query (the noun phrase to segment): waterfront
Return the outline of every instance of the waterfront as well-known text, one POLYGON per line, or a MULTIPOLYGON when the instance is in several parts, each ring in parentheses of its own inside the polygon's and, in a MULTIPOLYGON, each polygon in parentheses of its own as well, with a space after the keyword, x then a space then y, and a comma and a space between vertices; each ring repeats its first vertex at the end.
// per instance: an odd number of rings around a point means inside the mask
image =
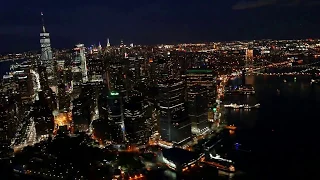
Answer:
MULTIPOLYGON (((262 107, 258 110, 252 110, 248 111, 242 110, 226 110, 224 115, 226 120, 229 124, 235 124, 238 128, 235 134, 236 141, 244 145, 252 151, 251 155, 245 157, 242 155, 235 155, 242 166, 248 166, 243 168, 249 171, 248 174, 255 179, 278 179, 279 175, 284 175, 285 179, 292 176, 299 179, 303 179, 312 174, 312 163, 316 156, 317 148, 316 141, 317 133, 316 124, 319 109, 316 104, 320 103, 320 96, 316 96, 320 93, 320 86, 310 84, 311 77, 305 76, 297 76, 295 81, 293 76, 250 76, 246 78, 246 82, 253 85, 256 91, 256 96, 236 95, 224 97, 227 102, 233 100, 240 101, 247 100, 254 103, 258 102, 262 107)), ((230 82, 233 84, 238 84, 242 81, 238 77, 230 82)))
MULTIPOLYGON (((317 135, 317 130, 310 127, 316 127, 316 121, 318 114, 316 104, 320 102, 320 97, 315 96, 320 93, 320 86, 310 84, 311 80, 310 76, 247 76, 246 82, 254 86, 256 93, 254 96, 248 95, 231 95, 226 96, 223 102, 228 104, 228 101, 246 101, 252 104, 261 103, 261 109, 243 110, 236 110, 230 109, 224 111, 223 118, 229 124, 233 124, 238 128, 231 141, 236 141, 252 151, 249 153, 239 152, 235 153, 233 152, 229 153, 236 159, 237 164, 243 172, 247 172, 245 177, 234 177, 247 180, 249 175, 253 179, 275 179, 281 174, 290 177, 296 175, 301 175, 300 179, 304 179, 306 175, 299 172, 312 172, 313 168, 310 167, 318 149, 315 144, 317 135)), ((158 179, 172 179, 170 178, 164 178, 175 174, 168 170, 160 173, 165 176, 158 179)), ((231 84, 238 85, 242 82, 240 77, 230 81, 231 84)), ((10 65, 6 66, 5 70, 6 72, 10 65)), ((160 175, 156 174, 157 178, 160 175)))
MULTIPOLYGON (((315 96, 320 93, 320 86, 310 84, 311 77, 305 76, 297 76, 295 81, 293 76, 248 76, 246 79, 247 83, 253 85, 256 91, 256 95, 229 95, 224 98, 223 102, 234 101, 248 101, 252 103, 261 103, 261 109, 243 110, 224 109, 223 119, 230 124, 234 124, 237 128, 234 134, 230 136, 230 144, 236 142, 242 145, 238 150, 230 147, 226 148, 231 159, 235 160, 236 166, 243 174, 234 176, 232 179, 279 179, 284 178, 304 179, 307 177, 313 177, 312 170, 313 172, 312 164, 316 156, 317 150, 316 139, 317 131, 311 128, 316 122, 318 113, 316 104, 320 102, 320 97, 315 96), (283 82, 286 78, 287 82, 283 82), (280 93, 276 90, 279 89, 280 93)), ((165 173, 157 173, 158 179, 176 179, 173 174, 168 171, 165 173)), ((241 83, 241 77, 230 81, 230 84, 236 85, 241 83)), ((222 176, 214 179, 230 179, 226 176, 222 176)), ((209 172, 202 172, 202 178, 206 179, 205 174, 209 172)))
POLYGON ((17 60, 4 61, 0 61, 0 75, 1 77, 9 72, 10 72, 10 66, 16 63, 21 63, 26 59, 15 59, 17 60))

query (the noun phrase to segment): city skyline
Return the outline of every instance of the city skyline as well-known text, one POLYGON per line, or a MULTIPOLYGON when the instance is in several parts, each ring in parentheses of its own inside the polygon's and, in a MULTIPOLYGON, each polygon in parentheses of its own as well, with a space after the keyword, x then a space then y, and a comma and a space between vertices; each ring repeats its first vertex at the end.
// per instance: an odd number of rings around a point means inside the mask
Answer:
POLYGON ((98 44, 99 40, 105 46, 109 37, 111 44, 119 44, 122 38, 126 44, 132 43, 137 44, 186 43, 198 42, 261 39, 280 39, 301 38, 317 38, 320 27, 317 23, 317 14, 318 1, 292 1, 288 0, 276 1, 271 0, 247 1, 218 2, 208 1, 202 3, 189 1, 168 3, 166 1, 147 3, 142 1, 121 3, 111 3, 94 1, 88 2, 79 2, 75 3, 71 1, 62 4, 58 2, 45 4, 38 1, 23 3, 16 1, 5 2, 0 10, 2 25, 0 29, 0 36, 3 43, 0 47, 0 53, 39 49, 38 34, 41 29, 41 23, 40 12, 44 12, 47 30, 51 33, 52 48, 69 48, 78 43, 83 43, 88 46, 92 44, 98 44))

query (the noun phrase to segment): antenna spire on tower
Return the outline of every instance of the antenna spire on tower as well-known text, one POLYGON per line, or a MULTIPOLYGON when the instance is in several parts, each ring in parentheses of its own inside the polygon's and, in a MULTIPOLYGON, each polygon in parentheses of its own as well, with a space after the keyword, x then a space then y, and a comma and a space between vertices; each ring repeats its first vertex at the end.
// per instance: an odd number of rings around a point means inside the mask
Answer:
POLYGON ((46 32, 44 23, 44 19, 43 15, 44 17, 43 12, 41 12, 41 16, 42 24, 42 31, 45 32, 46 32))
POLYGON ((107 47, 110 47, 110 42, 108 37, 107 42, 107 47))

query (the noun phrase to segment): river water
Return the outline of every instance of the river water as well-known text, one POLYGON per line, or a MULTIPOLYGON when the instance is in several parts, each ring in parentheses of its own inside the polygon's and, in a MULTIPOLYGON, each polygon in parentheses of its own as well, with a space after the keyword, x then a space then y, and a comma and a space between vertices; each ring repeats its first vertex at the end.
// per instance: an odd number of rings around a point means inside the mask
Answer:
MULTIPOLYGON (((313 171, 317 165, 316 157, 319 149, 317 144, 318 138, 317 121, 319 120, 320 104, 320 85, 310 84, 311 78, 307 76, 296 76, 250 76, 246 78, 247 84, 251 84, 255 87, 256 93, 254 96, 240 95, 234 95, 225 97, 224 101, 244 101, 252 103, 261 103, 261 108, 257 110, 246 111, 244 110, 226 110, 224 116, 226 120, 229 124, 233 124, 239 128, 235 134, 237 141, 253 151, 250 156, 246 156, 238 157, 243 166, 247 166, 251 179, 279 179, 279 177, 299 179, 306 179, 306 177, 312 177, 316 174, 313 171)), ((229 83, 236 85, 241 83, 241 79, 234 79, 229 83)))
POLYGON ((21 62, 25 61, 25 59, 16 59, 18 60, 4 61, 0 61, 0 77, 2 78, 3 75, 7 74, 10 70, 10 66, 16 63, 23 63, 21 62))

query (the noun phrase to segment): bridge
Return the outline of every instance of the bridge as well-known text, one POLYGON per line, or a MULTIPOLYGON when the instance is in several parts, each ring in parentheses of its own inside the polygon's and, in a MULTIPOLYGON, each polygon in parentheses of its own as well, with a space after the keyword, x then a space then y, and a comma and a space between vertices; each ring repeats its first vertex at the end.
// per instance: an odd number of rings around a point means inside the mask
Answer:
POLYGON ((307 64, 304 64, 292 65, 292 61, 287 61, 276 63, 265 60, 262 62, 256 63, 249 67, 247 65, 238 67, 235 69, 242 69, 232 73, 231 76, 237 76, 241 75, 243 70, 246 70, 246 74, 268 75, 310 75, 314 74, 310 71, 320 71, 320 67, 315 66, 315 65, 320 64, 320 61, 307 64), (282 73, 265 73, 260 71, 269 68, 275 68, 279 69, 284 68, 308 68, 303 70, 298 70, 290 72, 282 73))

